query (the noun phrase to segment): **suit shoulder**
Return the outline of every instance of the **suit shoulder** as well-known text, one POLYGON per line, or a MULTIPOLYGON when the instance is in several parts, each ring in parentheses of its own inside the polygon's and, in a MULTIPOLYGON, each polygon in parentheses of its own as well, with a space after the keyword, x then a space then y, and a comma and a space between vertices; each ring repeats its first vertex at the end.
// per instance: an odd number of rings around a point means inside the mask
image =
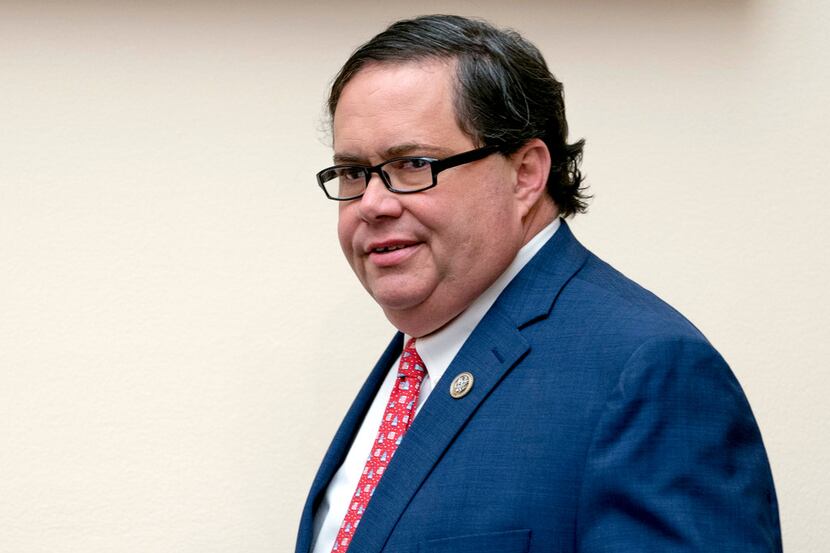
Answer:
POLYGON ((562 292, 557 302, 569 303, 578 302, 580 311, 585 314, 586 320, 592 320, 594 325, 606 325, 623 334, 639 335, 639 341, 674 338, 708 343, 701 331, 676 309, 650 291, 638 284, 590 252, 587 261, 574 276, 562 292))

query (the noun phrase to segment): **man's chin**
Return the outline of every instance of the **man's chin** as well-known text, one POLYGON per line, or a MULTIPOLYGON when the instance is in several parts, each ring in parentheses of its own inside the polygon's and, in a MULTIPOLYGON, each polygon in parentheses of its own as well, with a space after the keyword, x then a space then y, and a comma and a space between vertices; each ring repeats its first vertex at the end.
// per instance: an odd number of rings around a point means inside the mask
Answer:
POLYGON ((375 300, 386 313, 403 313, 412 311, 422 304, 425 298, 422 294, 407 293, 401 290, 373 290, 372 295, 375 300))
POLYGON ((394 327, 408 335, 418 338, 430 334, 439 329, 455 317, 459 313, 448 310, 453 306, 428 301, 431 296, 427 294, 413 296, 393 295, 383 296, 379 294, 374 298, 381 307, 387 319, 394 327))

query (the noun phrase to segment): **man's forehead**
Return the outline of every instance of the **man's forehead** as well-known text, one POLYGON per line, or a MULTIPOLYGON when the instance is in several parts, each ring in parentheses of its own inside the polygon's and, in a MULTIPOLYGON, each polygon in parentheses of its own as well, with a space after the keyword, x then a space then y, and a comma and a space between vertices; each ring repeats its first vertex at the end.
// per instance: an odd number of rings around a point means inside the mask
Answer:
POLYGON ((342 88, 333 117, 334 127, 344 111, 363 113, 367 116, 379 116, 375 108, 385 104, 388 109, 401 110, 413 109, 425 102, 437 99, 446 99, 453 103, 455 73, 453 67, 444 60, 421 60, 404 63, 370 63, 360 69, 342 88))
POLYGON ((468 137, 458 126, 454 102, 454 64, 448 60, 429 59, 403 63, 373 63, 361 69, 343 88, 331 123, 335 162, 366 162, 413 155, 441 158, 456 152, 459 141, 469 145, 468 137))

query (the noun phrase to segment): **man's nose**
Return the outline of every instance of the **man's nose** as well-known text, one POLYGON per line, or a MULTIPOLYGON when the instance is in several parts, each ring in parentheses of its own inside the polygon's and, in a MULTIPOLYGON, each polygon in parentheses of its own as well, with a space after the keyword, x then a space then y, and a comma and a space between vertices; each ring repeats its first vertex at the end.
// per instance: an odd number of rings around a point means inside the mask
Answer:
POLYGON ((372 221, 388 217, 399 217, 402 211, 402 207, 399 195, 392 192, 388 189, 379 174, 373 173, 368 181, 366 190, 363 195, 359 200, 359 211, 363 219, 367 221, 372 221))

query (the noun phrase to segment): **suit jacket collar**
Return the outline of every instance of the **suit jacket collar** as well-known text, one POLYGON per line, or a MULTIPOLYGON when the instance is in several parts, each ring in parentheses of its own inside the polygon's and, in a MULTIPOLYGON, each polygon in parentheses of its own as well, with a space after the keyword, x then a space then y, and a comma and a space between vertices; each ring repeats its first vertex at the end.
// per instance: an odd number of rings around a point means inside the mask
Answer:
POLYGON ((517 328, 521 329, 534 322, 547 317, 550 313, 560 292, 565 285, 587 261, 589 254, 588 250, 577 241, 566 222, 562 219, 560 227, 554 235, 512 281, 494 304, 494 308, 501 310, 516 322, 517 328))
MULTIPOLYGON (((402 441, 376 489, 350 545, 351 551, 381 551, 400 517, 424 480, 469 418, 510 370, 516 365, 530 348, 520 329, 548 316, 561 290, 588 258, 588 251, 576 241, 565 221, 553 237, 510 283, 473 332, 436 386, 402 441), (476 380, 471 391, 461 399, 453 399, 447 391, 455 375, 465 371, 471 372, 476 380)), ((370 375, 337 433, 314 482, 303 515, 296 553, 307 553, 311 543, 312 514, 318 503, 320 495, 345 457, 353 437, 388 369, 402 348, 402 336, 398 333, 370 375)))

